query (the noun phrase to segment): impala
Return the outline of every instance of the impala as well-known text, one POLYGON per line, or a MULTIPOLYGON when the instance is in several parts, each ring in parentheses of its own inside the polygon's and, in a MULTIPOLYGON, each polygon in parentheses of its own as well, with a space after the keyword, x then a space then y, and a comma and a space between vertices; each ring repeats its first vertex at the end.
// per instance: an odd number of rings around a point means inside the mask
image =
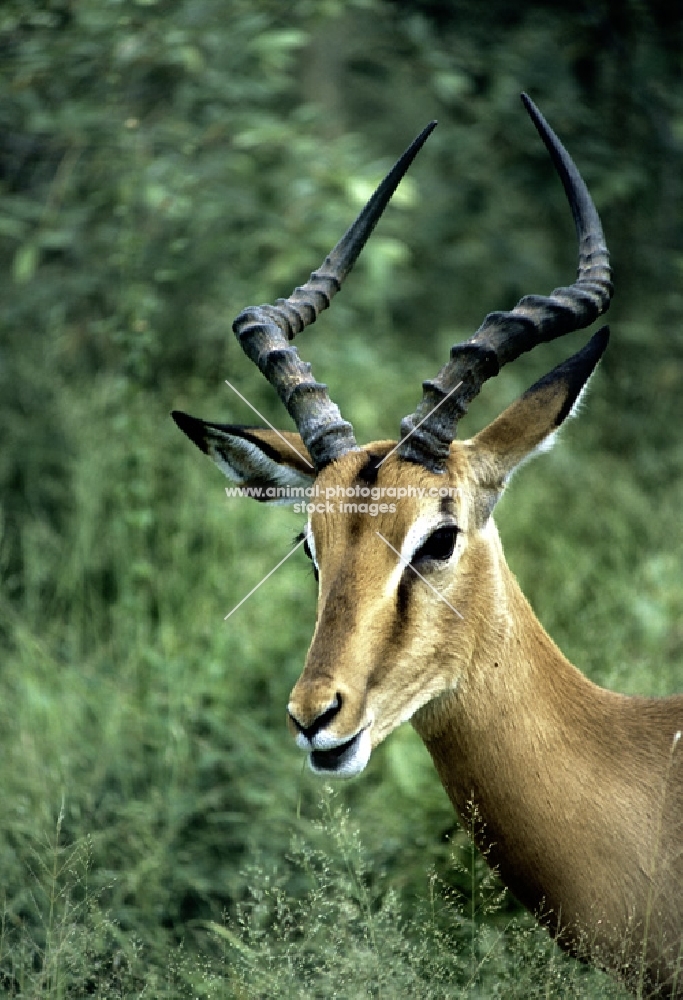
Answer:
POLYGON ((423 388, 422 402, 400 425, 400 440, 357 445, 353 430, 289 342, 329 306, 400 181, 433 128, 430 124, 405 152, 318 271, 288 299, 242 311, 233 327, 241 345, 279 394, 300 433, 209 423, 175 411, 176 424, 235 482, 267 498, 312 487, 323 498, 355 494, 402 498, 367 514, 360 504, 314 503, 305 532, 305 547, 319 581, 317 620, 306 663, 288 704, 289 728, 317 774, 351 776, 364 770, 373 749, 397 726, 409 719, 426 745, 452 803, 462 816, 475 804, 479 845, 511 891, 541 920, 565 950, 612 971, 640 995, 683 998, 683 695, 660 699, 622 696, 594 685, 567 660, 542 628, 508 567, 491 513, 513 471, 534 451, 545 448, 573 409, 608 342, 608 330, 600 329, 580 351, 550 372, 472 439, 455 441, 457 424, 485 380, 532 347, 589 325, 608 308, 612 290, 608 256, 599 216, 576 166, 533 102, 522 98, 563 182, 580 242, 576 282, 545 297, 527 295, 511 311, 490 313, 472 338, 452 348, 449 362, 423 388))

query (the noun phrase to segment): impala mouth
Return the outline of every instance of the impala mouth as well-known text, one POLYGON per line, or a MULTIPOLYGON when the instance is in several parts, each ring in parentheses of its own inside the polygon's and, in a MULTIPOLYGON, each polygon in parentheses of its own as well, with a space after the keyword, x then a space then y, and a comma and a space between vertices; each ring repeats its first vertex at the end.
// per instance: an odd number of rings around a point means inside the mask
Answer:
POLYGON ((369 759, 371 751, 371 741, 369 728, 367 726, 353 737, 337 746, 332 748, 323 750, 317 749, 312 751, 309 756, 309 764, 312 771, 316 774, 330 776, 349 777, 359 773, 364 769, 369 759))

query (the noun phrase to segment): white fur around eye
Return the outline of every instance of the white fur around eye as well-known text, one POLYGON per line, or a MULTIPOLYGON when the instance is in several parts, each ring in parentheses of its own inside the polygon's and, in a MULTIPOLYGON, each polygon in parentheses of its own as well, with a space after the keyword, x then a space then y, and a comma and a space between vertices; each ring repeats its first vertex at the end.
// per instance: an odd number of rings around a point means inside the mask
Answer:
MULTIPOLYGON (((398 587, 406 566, 410 565, 415 554, 428 538, 431 533, 441 527, 445 526, 443 521, 435 520, 434 514, 418 518, 411 526, 407 532, 400 551, 400 560, 397 556, 397 565, 388 579, 385 591, 388 596, 395 591, 398 587)), ((464 537, 460 532, 456 539, 456 544, 451 560, 457 560, 461 554, 464 543, 464 537)))

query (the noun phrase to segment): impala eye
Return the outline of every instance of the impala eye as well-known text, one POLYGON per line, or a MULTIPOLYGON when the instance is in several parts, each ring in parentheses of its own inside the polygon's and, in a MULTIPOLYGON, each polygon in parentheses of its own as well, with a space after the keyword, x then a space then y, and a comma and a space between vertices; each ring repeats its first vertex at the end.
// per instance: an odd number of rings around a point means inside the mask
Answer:
POLYGON ((446 561, 452 556, 455 547, 458 531, 457 525, 448 525, 437 529, 431 534, 414 554, 411 560, 411 565, 431 560, 440 561, 446 561))

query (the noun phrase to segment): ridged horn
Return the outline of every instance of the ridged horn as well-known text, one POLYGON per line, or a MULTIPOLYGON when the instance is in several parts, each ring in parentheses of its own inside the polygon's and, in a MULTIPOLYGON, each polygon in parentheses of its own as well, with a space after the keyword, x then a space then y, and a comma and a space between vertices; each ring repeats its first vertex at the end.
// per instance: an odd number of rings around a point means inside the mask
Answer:
POLYGON ((355 262, 401 180, 436 124, 432 121, 410 145, 381 183, 356 219, 319 268, 304 285, 295 289, 290 298, 277 300, 275 304, 245 308, 234 320, 233 329, 245 353, 259 368, 277 392, 293 419, 318 471, 347 452, 358 449, 351 424, 343 420, 339 409, 330 399, 326 386, 315 381, 311 373, 311 365, 300 360, 297 350, 288 343, 306 327, 312 324, 328 306, 355 262))
POLYGON ((555 289, 548 298, 534 295, 525 296, 511 311, 490 313, 472 338, 452 347, 449 361, 434 378, 423 383, 423 396, 418 408, 401 422, 401 443, 397 450, 402 458, 422 465, 434 472, 444 472, 451 443, 456 435, 458 422, 487 379, 497 374, 501 367, 538 345, 589 325, 608 308, 612 293, 609 257, 599 216, 584 181, 570 156, 533 102, 526 94, 522 94, 522 101, 549 152, 563 185, 573 214, 579 245, 579 261, 576 281, 571 286, 555 289))

